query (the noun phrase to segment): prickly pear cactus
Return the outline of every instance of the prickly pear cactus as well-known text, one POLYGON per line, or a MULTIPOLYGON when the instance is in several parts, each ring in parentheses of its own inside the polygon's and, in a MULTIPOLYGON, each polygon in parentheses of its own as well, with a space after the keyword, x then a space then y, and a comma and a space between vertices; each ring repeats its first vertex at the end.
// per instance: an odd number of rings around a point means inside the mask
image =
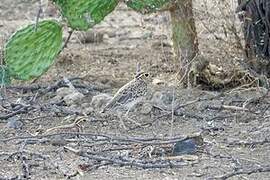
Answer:
POLYGON ((0 65, 0 86, 10 84, 11 82, 11 81, 8 71, 7 67, 3 65, 0 65))
POLYGON ((7 67, 8 71, 13 78, 23 80, 29 80, 40 76, 53 64, 54 60, 59 53, 61 49, 62 41, 62 28, 56 21, 48 20, 40 22, 36 29, 34 24, 28 26, 16 32, 10 38, 6 44, 4 50, 4 60, 7 67))
POLYGON ((132 8, 134 10, 139 12, 143 14, 151 13, 155 12, 167 4, 168 4, 173 0, 125 0, 124 2, 126 3, 128 7, 132 8))
POLYGON ((72 29, 85 31, 102 21, 108 14, 114 10, 117 5, 119 1, 120 0, 52 0, 59 8, 61 12, 62 15, 66 18, 69 25, 72 29))

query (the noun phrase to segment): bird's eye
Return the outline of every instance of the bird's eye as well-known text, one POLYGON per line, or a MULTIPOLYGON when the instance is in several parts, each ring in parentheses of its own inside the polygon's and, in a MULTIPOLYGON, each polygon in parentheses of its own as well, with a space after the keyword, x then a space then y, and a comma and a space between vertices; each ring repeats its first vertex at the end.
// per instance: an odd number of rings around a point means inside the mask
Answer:
POLYGON ((150 75, 147 73, 144 75, 147 77, 150 75))

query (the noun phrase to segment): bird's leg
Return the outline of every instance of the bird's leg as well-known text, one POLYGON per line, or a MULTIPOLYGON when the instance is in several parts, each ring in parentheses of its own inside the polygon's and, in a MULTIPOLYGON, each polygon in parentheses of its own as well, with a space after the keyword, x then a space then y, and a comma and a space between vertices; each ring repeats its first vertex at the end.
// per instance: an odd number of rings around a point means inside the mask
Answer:
POLYGON ((119 117, 120 121, 120 125, 126 130, 128 130, 128 129, 125 124, 122 117, 120 115, 119 117))
POLYGON ((139 98, 133 101, 128 104, 126 104, 126 106, 128 109, 126 113, 125 114, 126 117, 128 117, 128 115, 131 109, 132 110, 135 106, 136 108, 136 105, 142 101, 142 98, 139 98))
POLYGON ((129 121, 137 125, 137 126, 141 126, 141 124, 135 121, 128 117, 128 114, 131 108, 128 109, 128 110, 124 115, 121 113, 117 115, 119 118, 120 122, 120 126, 121 126, 126 130, 128 130, 127 126, 125 125, 124 120, 127 121, 129 121))
POLYGON ((130 121, 132 123, 136 124, 138 126, 143 126, 141 124, 128 117, 128 114, 131 108, 129 108, 127 112, 123 115, 122 113, 118 115, 120 121, 120 125, 126 130, 128 130, 127 126, 125 125, 124 120, 126 121, 130 121))
POLYGON ((140 103, 142 100, 142 98, 138 98, 138 99, 134 101, 127 106, 128 108, 128 109, 124 116, 125 116, 127 120, 137 125, 138 126, 143 126, 141 124, 135 121, 130 118, 129 119, 128 113, 129 115, 130 110, 132 110, 132 108, 136 107, 136 105, 140 103))
POLYGON ((129 107, 124 116, 128 118, 128 115, 132 107, 129 107))
POLYGON ((128 117, 128 115, 130 108, 129 108, 127 112, 126 112, 122 118, 122 116, 119 116, 120 121, 121 125, 121 127, 122 125, 124 129, 127 130, 128 130, 128 129, 123 120, 123 118, 124 116, 124 118, 126 121, 130 121, 132 123, 136 124, 138 126, 143 126, 141 124, 132 119, 128 117))

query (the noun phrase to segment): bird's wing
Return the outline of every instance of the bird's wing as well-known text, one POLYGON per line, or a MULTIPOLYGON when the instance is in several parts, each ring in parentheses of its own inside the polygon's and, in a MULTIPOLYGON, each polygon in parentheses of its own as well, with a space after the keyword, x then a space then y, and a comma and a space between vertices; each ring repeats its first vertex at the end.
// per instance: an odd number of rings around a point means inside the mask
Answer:
POLYGON ((123 93, 118 97, 118 98, 116 102, 118 104, 125 104, 129 102, 132 98, 133 94, 132 96, 132 92, 128 91, 129 92, 123 93))
POLYGON ((105 109, 112 108, 112 107, 117 105, 118 104, 124 104, 132 97, 132 93, 129 89, 129 83, 119 89, 112 99, 109 102, 106 106, 105 109))

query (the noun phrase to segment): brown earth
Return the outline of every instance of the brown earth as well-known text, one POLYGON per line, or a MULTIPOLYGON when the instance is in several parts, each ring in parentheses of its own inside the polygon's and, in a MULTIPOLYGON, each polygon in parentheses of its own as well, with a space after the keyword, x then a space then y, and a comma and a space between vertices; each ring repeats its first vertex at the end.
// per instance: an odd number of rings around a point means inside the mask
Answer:
MULTIPOLYGON (((71 179, 209 179, 236 172, 248 171, 240 175, 231 177, 230 179, 269 179, 269 157, 270 147, 268 138, 270 134, 269 127, 269 97, 265 89, 240 87, 220 92, 202 90, 198 87, 193 89, 180 89, 177 84, 177 68, 178 62, 173 61, 173 55, 170 28, 170 18, 168 13, 162 13, 143 16, 127 8, 122 4, 100 24, 87 33, 77 32, 73 35, 68 46, 61 54, 49 71, 34 83, 26 82, 14 82, 18 88, 7 88, 4 94, 7 99, 1 100, 0 113, 0 179, 7 179, 24 173, 24 161, 30 168, 30 179, 67 179, 67 176, 81 172, 71 179), (62 143, 30 143, 29 137, 24 141, 18 139, 3 141, 12 137, 25 137, 35 133, 40 129, 46 130, 53 127, 70 123, 69 117, 73 114, 87 113, 87 120, 84 124, 84 133, 90 133, 99 135, 106 134, 111 137, 132 137, 149 138, 153 137, 164 138, 171 136, 171 130, 174 137, 192 135, 200 132, 204 140, 204 144, 201 150, 193 155, 191 160, 185 160, 183 167, 173 168, 153 168, 145 169, 132 166, 120 166, 116 164, 110 164, 89 170, 83 170, 82 165, 86 164, 92 166, 107 162, 89 160, 85 157, 79 156, 66 150, 63 146, 77 149, 82 146, 84 150, 99 151, 106 147, 83 141, 79 146, 74 142, 62 143), (137 62, 142 63, 142 69, 149 72, 153 79, 161 81, 161 85, 151 84, 148 101, 141 104, 135 110, 130 112, 129 118, 137 123, 131 122, 121 115, 110 113, 104 115, 99 113, 100 109, 91 103, 92 97, 101 93, 106 93, 110 95, 134 76, 137 62), (84 98, 78 103, 68 105, 58 98, 56 90, 62 87, 58 84, 55 88, 43 92, 34 90, 34 86, 38 84, 45 86, 42 91, 64 77, 70 78, 79 77, 79 80, 71 81, 84 98), (13 118, 4 117, 19 108, 23 109, 28 106, 32 107, 15 116, 16 122, 23 123, 15 130, 10 123, 13 118), (94 39, 92 43, 92 33, 99 33, 103 35, 103 40, 94 39), (172 116, 170 112, 172 102, 180 106, 172 116), (34 101, 28 101, 38 93, 43 94, 34 101), (145 112, 147 102, 151 107, 151 112, 145 112), (127 125, 128 131, 121 125, 121 119, 127 125), (163 98, 154 98, 162 92, 163 98), (89 43, 85 43, 86 37, 90 38, 89 43), (32 87, 32 90, 25 90, 25 87, 32 87), (141 126, 135 124, 140 122, 141 126)), ((226 71, 236 68, 241 57, 241 51, 237 47, 234 34, 226 28, 233 24, 237 27, 241 27, 234 14, 234 5, 226 6, 218 2, 195 1, 195 11, 200 50, 203 56, 226 71)), ((2 47, 5 40, 17 29, 34 21, 37 10, 37 3, 20 0, 15 1, 1 0, 0 5, 0 37, 2 47)), ((56 17, 55 12, 49 8, 45 12, 46 16, 50 13, 56 17)), ((67 139, 77 140, 76 138, 68 136, 62 136, 67 139)), ((129 150, 118 150, 118 154, 125 153, 129 150)), ((103 154, 109 156, 111 152, 103 154)), ((146 160, 152 159, 148 156, 146 160)))

